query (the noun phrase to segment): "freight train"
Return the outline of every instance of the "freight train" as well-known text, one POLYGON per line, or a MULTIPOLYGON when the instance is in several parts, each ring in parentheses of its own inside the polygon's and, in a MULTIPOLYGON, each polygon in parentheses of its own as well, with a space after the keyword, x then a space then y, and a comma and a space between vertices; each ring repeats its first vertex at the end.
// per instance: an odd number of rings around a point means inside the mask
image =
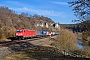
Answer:
POLYGON ((22 28, 17 28, 16 31, 16 39, 22 40, 22 39, 35 37, 42 37, 52 35, 57 35, 59 33, 57 32, 51 32, 44 30, 34 30, 22 28))

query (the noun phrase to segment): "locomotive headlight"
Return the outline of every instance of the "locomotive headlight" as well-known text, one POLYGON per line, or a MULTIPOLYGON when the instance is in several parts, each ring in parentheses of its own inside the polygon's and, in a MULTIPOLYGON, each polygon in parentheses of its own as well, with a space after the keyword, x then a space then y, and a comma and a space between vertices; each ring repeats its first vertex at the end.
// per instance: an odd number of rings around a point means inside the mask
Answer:
POLYGON ((22 36, 22 33, 21 34, 22 36))
POLYGON ((18 33, 15 34, 18 35, 18 33))

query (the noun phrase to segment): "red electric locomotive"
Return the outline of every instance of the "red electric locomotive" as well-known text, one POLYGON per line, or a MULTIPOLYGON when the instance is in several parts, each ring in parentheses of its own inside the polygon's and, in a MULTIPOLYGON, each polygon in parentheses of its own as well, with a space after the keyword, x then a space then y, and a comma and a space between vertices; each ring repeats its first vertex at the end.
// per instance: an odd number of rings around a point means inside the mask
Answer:
POLYGON ((21 39, 34 37, 36 36, 36 30, 32 30, 23 28, 18 28, 16 31, 16 39, 22 40, 21 39))

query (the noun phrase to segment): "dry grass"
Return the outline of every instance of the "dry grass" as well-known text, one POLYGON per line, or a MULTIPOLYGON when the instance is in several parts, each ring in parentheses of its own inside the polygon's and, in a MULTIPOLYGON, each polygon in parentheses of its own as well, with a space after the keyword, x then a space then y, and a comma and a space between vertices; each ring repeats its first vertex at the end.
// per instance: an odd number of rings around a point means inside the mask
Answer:
MULTIPOLYGON (((71 33, 73 32, 65 29, 63 29, 59 32, 62 33, 57 37, 57 41, 55 41, 54 46, 55 44, 57 48, 67 50, 65 51, 70 51, 75 52, 79 54, 85 55, 86 56, 90 56, 90 51, 89 47, 85 47, 84 50, 79 50, 77 47, 78 43, 77 42, 77 38, 82 38, 82 34, 76 35, 73 33, 71 33)), ((88 37, 88 41, 90 38, 90 37, 88 37)))
POLYGON ((57 42, 56 40, 55 45, 59 48, 60 48, 71 51, 74 50, 78 49, 77 48, 78 43, 77 42, 77 36, 71 31, 65 29, 61 29, 63 30, 60 30, 60 34, 57 38, 57 42))
POLYGON ((12 54, 8 56, 1 60, 35 60, 35 59, 30 57, 25 53, 20 53, 18 54, 12 54))
POLYGON ((88 31, 82 33, 82 38, 87 41, 90 41, 90 32, 88 31))

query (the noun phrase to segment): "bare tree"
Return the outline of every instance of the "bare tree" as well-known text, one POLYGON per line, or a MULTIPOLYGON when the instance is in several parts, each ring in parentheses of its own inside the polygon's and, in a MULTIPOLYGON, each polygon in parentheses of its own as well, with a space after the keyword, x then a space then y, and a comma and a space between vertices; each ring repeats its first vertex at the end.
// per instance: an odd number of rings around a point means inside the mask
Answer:
POLYGON ((9 8, 4 6, 0 6, 0 12, 12 14, 13 12, 15 15, 15 11, 13 9, 9 9, 9 8))
POLYGON ((23 12, 22 11, 21 16, 28 17, 28 13, 23 12))
POLYGON ((68 2, 71 8, 72 6, 73 8, 73 10, 75 15, 79 20, 79 21, 83 22, 82 21, 90 20, 90 0, 76 0, 72 2, 68 2))

